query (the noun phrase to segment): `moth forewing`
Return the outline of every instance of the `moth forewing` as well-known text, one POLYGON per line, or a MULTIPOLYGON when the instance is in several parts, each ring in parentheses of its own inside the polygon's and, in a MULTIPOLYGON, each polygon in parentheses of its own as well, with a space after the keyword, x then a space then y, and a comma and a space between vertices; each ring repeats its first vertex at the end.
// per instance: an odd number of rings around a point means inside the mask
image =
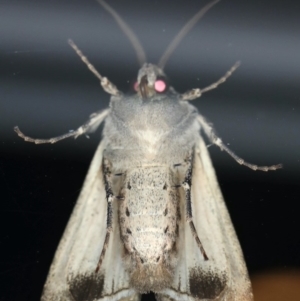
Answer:
MULTIPOLYGON (((160 293, 161 300, 180 300, 184 301, 201 300, 238 300, 249 301, 253 300, 251 286, 241 250, 221 193, 211 161, 204 141, 200 135, 196 143, 193 164, 191 199, 193 218, 196 230, 200 237, 202 243, 209 258, 205 260, 184 218, 179 224, 179 234, 177 242, 178 248, 178 261, 175 269, 173 281, 171 287, 167 288, 160 293)), ((181 211, 186 212, 184 202, 181 202, 181 211)), ((181 194, 181 201, 185 195, 181 194)))
MULTIPOLYGON (((129 285, 128 273, 124 269, 122 261, 122 244, 120 238, 118 226, 111 234, 111 242, 108 247, 107 254, 101 268, 97 274, 95 272, 104 244, 106 230, 107 210, 106 194, 103 179, 102 167, 104 143, 100 143, 92 161, 81 192, 66 229, 56 252, 43 292, 42 301, 104 300, 111 301, 129 297, 133 300, 137 300, 138 295, 129 285)), ((118 218, 115 214, 113 223, 118 224, 118 218)))

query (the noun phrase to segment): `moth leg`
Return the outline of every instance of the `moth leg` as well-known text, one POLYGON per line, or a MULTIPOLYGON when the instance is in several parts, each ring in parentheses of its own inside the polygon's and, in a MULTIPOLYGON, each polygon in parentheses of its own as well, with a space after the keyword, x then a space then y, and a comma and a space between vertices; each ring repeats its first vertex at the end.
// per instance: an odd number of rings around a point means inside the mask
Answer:
POLYGON ((102 250, 99 259, 95 272, 96 273, 98 272, 104 259, 107 248, 109 243, 110 237, 110 233, 111 233, 113 229, 112 222, 113 217, 112 204, 114 197, 112 190, 110 178, 111 174, 110 168, 108 162, 104 159, 102 164, 104 184, 106 193, 107 205, 107 214, 106 229, 106 233, 102 250))
POLYGON ((200 240, 195 227, 193 220, 192 210, 191 199, 191 187, 192 183, 191 182, 192 178, 193 166, 193 160, 194 152, 193 150, 193 155, 188 158, 188 169, 186 173, 184 181, 182 184, 182 186, 185 192, 186 204, 186 219, 189 224, 191 230, 197 244, 205 260, 208 260, 208 257, 200 240))
POLYGON ((208 91, 212 90, 216 88, 221 84, 225 82, 240 65, 240 63, 238 60, 226 73, 226 74, 217 81, 210 85, 202 89, 197 88, 195 89, 190 90, 181 95, 181 99, 185 101, 190 101, 200 97, 202 94, 208 91))
POLYGON ((48 139, 38 139, 32 138, 23 134, 18 127, 19 126, 14 127, 14 131, 18 134, 18 136, 28 142, 32 142, 36 144, 50 143, 52 144, 64 139, 74 136, 75 139, 79 136, 88 132, 95 130, 104 120, 111 110, 107 109, 106 110, 97 112, 92 114, 89 119, 88 121, 87 121, 81 126, 76 130, 59 136, 48 139))
POLYGON ((234 159, 240 164, 246 166, 251 169, 254 170, 259 170, 267 172, 267 171, 271 170, 275 170, 281 168, 282 168, 282 164, 275 165, 269 166, 259 166, 247 162, 243 159, 238 156, 232 151, 222 142, 221 138, 217 136, 211 124, 208 123, 203 116, 199 115, 198 116, 197 118, 203 130, 211 142, 212 143, 218 146, 220 149, 225 151, 234 159))
POLYGON ((118 90, 116 86, 110 82, 107 78, 102 76, 96 69, 89 61, 87 58, 77 46, 70 38, 68 41, 68 42, 70 46, 74 49, 77 54, 81 59, 87 66, 92 73, 100 80, 100 83, 105 92, 114 96, 119 96, 123 94, 118 90))

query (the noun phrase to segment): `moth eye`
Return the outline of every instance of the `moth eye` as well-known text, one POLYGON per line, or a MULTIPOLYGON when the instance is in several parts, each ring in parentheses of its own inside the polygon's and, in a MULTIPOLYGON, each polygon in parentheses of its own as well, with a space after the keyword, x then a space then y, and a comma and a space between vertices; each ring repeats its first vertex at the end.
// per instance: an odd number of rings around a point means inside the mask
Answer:
POLYGON ((135 90, 137 92, 139 89, 139 85, 137 81, 135 81, 133 85, 134 92, 135 90))
POLYGON ((156 80, 156 81, 154 85, 155 90, 160 93, 165 92, 165 91, 167 87, 167 86, 166 82, 161 79, 160 79, 156 80))

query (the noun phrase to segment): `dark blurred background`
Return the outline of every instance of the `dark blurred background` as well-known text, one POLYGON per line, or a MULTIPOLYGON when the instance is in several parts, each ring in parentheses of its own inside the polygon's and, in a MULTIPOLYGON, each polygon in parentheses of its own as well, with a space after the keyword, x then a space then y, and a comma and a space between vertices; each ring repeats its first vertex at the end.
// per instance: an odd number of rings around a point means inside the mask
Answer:
MULTIPOLYGON (((14 133, 13 128, 17 124, 23 132, 31 137, 48 138, 62 134, 81 125, 91 113, 109 106, 109 95, 103 92, 97 80, 66 42, 71 37, 102 75, 106 76, 122 90, 127 91, 139 68, 132 47, 113 19, 95 0, 8 0, 0 0, 0 21, 0 170, 1 206, 0 247, 1 251, 0 270, 0 301, 38 301, 54 253, 81 188, 88 167, 101 136, 101 129, 87 139, 83 137, 66 140, 54 145, 36 145, 25 142, 14 133)), ((261 275, 275 271, 287 274, 300 268, 299 208, 300 144, 300 39, 300 5, 299 1, 239 0, 223 0, 210 10, 182 42, 167 64, 165 70, 176 90, 183 92, 191 88, 204 87, 220 78, 238 59, 243 63, 227 82, 193 102, 214 125, 218 133, 229 147, 247 161, 260 165, 284 164, 284 169, 267 173, 251 170, 241 166, 215 146, 209 148, 226 202, 243 249, 250 275, 256 279, 261 275)), ((166 1, 110 0, 110 4, 116 9, 135 31, 147 53, 149 62, 157 62, 171 40, 186 22, 209 1, 190 0, 166 1)), ((293 300, 288 289, 281 300, 293 300)))

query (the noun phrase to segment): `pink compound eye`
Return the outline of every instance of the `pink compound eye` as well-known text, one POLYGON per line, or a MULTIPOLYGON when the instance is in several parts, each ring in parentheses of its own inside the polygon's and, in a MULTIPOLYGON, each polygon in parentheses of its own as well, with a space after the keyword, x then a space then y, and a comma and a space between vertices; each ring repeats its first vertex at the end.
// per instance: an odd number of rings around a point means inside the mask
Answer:
POLYGON ((139 85, 137 81, 135 82, 134 83, 133 87, 136 92, 139 90, 139 85))
POLYGON ((158 81, 157 79, 154 85, 155 90, 160 93, 164 92, 165 91, 167 86, 165 82, 163 80, 159 79, 158 81))

